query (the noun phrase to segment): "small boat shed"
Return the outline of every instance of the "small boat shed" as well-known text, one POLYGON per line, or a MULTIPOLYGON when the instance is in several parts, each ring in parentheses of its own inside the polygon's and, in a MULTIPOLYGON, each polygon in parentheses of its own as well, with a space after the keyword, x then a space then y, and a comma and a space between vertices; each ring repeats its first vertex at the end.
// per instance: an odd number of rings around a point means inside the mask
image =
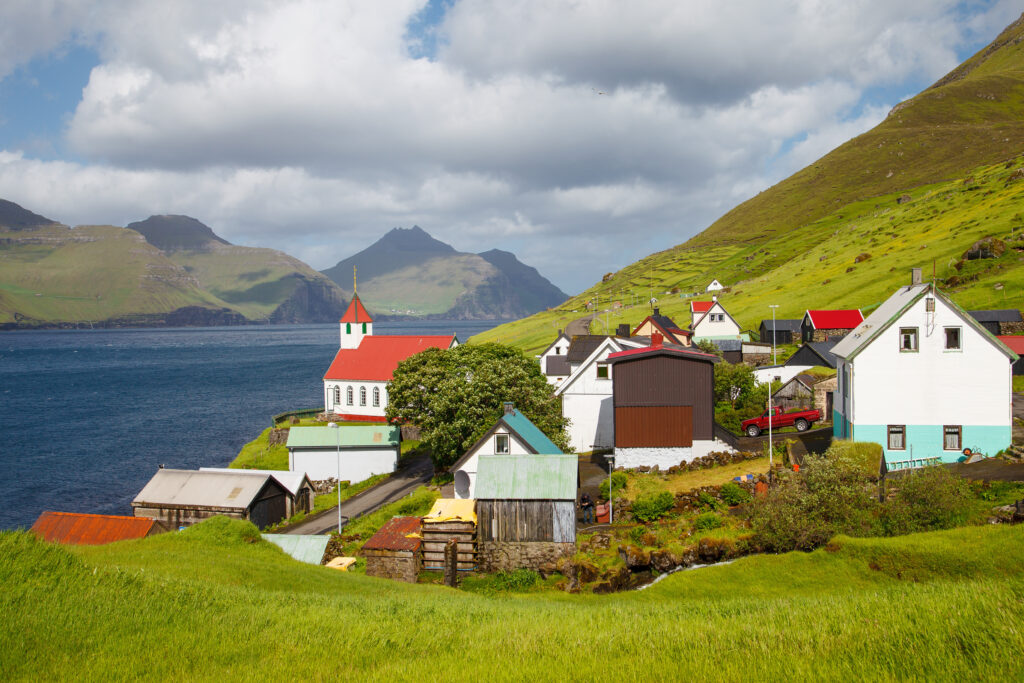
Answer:
POLYGON ((366 575, 416 583, 422 563, 420 527, 421 523, 420 517, 394 517, 387 523, 363 545, 361 553, 366 559, 366 575))
POLYGON ((208 471, 255 475, 271 475, 288 491, 289 495, 287 514, 288 519, 298 512, 310 513, 314 507, 315 490, 312 482, 305 472, 296 472, 280 470, 266 470, 227 468, 210 468, 202 467, 199 471, 208 471))
POLYGON ((101 545, 118 541, 142 538, 166 532, 166 527, 154 519, 142 519, 136 517, 48 511, 44 511, 32 526, 31 531, 45 541, 73 545, 101 545))
POLYGON ((174 529, 186 527, 216 515, 248 520, 261 529, 287 518, 289 493, 274 476, 211 471, 160 469, 131 503, 135 517, 155 519, 174 529))
POLYGON ((578 480, 578 460, 576 454, 554 454, 550 455, 480 455, 476 485, 477 507, 477 556, 480 568, 486 571, 513 570, 519 568, 539 569, 543 565, 575 552, 576 528, 575 502, 578 480))

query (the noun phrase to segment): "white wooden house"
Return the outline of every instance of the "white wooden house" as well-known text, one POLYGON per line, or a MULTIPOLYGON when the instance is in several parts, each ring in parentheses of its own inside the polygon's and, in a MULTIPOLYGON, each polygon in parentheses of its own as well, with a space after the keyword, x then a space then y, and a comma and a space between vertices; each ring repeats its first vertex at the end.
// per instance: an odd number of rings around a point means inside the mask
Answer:
POLYGON ((325 426, 291 427, 288 434, 289 470, 293 472, 304 472, 314 481, 333 479, 355 483, 375 475, 394 472, 400 459, 401 439, 400 428, 396 426, 368 424, 349 424, 336 427, 325 426))
POLYGON ((706 339, 740 338, 741 327, 725 309, 719 301, 716 299, 710 302, 702 301, 691 301, 691 313, 692 319, 691 328, 694 342, 706 339))
POLYGON ((717 279, 713 279, 707 286, 705 292, 720 291, 724 289, 724 285, 721 284, 717 279))
POLYGON ((516 410, 513 403, 505 402, 503 413, 491 429, 486 432, 464 455, 449 468, 454 477, 454 492, 457 499, 474 498, 479 459, 481 455, 500 455, 561 454, 562 452, 545 434, 520 412, 516 410))
POLYGON ((965 459, 965 449, 992 455, 1010 445, 1012 438, 1012 399, 1011 366, 1017 356, 942 292, 920 281, 920 270, 915 268, 911 286, 901 288, 831 349, 837 359, 838 385, 834 402, 834 437, 882 444, 888 470, 908 469, 938 462, 951 463, 965 459))
POLYGON ((572 340, 560 329, 557 337, 539 356, 540 368, 550 385, 558 386, 570 373, 569 361, 567 354, 572 340))

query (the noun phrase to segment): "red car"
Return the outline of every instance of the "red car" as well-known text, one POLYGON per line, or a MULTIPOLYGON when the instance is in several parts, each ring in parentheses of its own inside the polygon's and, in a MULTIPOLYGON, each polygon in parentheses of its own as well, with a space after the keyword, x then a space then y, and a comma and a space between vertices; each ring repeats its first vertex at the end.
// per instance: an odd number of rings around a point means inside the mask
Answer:
MULTIPOLYGON (((803 410, 788 413, 784 413, 779 406, 772 409, 771 425, 773 429, 790 426, 794 426, 799 431, 806 431, 817 421, 821 421, 821 413, 817 409, 803 410)), ((769 413, 767 409, 761 416, 743 421, 742 429, 748 436, 755 437, 760 435, 764 431, 768 429, 769 421, 769 413)))

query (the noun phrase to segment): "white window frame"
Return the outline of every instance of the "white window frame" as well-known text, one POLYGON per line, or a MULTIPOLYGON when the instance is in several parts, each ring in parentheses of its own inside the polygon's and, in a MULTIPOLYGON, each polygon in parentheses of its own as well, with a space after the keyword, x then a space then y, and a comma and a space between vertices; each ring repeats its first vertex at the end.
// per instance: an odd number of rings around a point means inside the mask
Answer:
POLYGON ((354 406, 354 389, 350 384, 346 389, 346 406, 354 406))
POLYGON ((380 399, 381 393, 379 387, 374 387, 372 393, 372 404, 375 408, 380 406, 380 399))
POLYGON ((962 328, 959 326, 946 326, 944 329, 944 351, 953 352, 961 352, 963 348, 963 339, 962 328), (949 346, 949 338, 948 336, 949 332, 955 330, 957 334, 957 346, 953 347, 949 346))
POLYGON ((510 436, 506 433, 496 433, 494 436, 494 450, 495 454, 510 454, 510 436), (504 443, 504 450, 502 450, 500 444, 504 443))
POLYGON ((920 345, 919 328, 917 327, 899 327, 899 349, 900 353, 915 353, 919 352, 920 345), (904 339, 906 334, 912 334, 913 344, 913 348, 904 348, 904 339))
POLYGON ((366 406, 367 402, 367 394, 365 386, 360 386, 359 393, 359 406, 366 406))

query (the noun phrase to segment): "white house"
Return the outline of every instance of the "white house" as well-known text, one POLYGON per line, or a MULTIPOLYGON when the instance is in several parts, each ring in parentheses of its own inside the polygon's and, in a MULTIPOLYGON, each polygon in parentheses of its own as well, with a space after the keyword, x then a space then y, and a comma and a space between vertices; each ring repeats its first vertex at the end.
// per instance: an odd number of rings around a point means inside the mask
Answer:
POLYGON ((375 475, 394 472, 399 460, 401 443, 400 428, 396 426, 378 425, 339 425, 335 427, 292 427, 289 431, 287 446, 289 453, 289 470, 293 472, 305 472, 312 481, 334 479, 356 483, 375 475))
POLYGON ((559 330, 556 339, 539 355, 540 368, 549 383, 556 386, 570 375, 569 361, 567 356, 571 341, 563 330, 559 330))
POLYGON ((475 498, 476 480, 480 455, 521 455, 538 454, 545 455, 563 453, 548 437, 527 418, 514 408, 514 403, 505 402, 502 415, 491 429, 486 433, 457 461, 448 469, 454 476, 454 496, 459 499, 475 498))
POLYGON ((774 381, 779 381, 785 384, 798 375, 809 370, 815 366, 807 365, 776 365, 772 366, 762 366, 754 369, 753 374, 757 383, 761 384, 770 383, 774 381))
POLYGON ((708 284, 705 290, 707 292, 715 291, 719 291, 724 289, 724 285, 721 284, 717 279, 713 279, 710 284, 708 284))
POLYGON ((340 321, 340 347, 323 378, 325 409, 352 421, 384 422, 388 398, 386 386, 400 362, 415 354, 430 348, 448 349, 459 345, 455 335, 374 335, 372 319, 356 294, 340 321))
POLYGON ((691 313, 692 321, 691 326, 694 342, 703 339, 739 338, 741 327, 725 309, 718 300, 714 298, 712 302, 700 301, 691 301, 691 313))
POLYGON ((1017 356, 943 293, 929 284, 921 284, 920 269, 914 269, 912 284, 897 291, 831 350, 837 358, 838 386, 834 403, 834 437, 882 444, 888 470, 911 468, 937 462, 951 463, 964 459, 965 448, 993 456, 1012 442, 1012 390, 1011 367, 1017 356))
POLYGON ((569 377, 559 384, 554 395, 561 397, 563 416, 569 419, 568 434, 571 447, 578 452, 613 447, 614 431, 614 416, 612 404, 613 386, 611 379, 611 367, 607 361, 608 355, 630 348, 637 348, 647 345, 647 340, 617 337, 607 337, 591 350, 586 359, 577 366, 569 377))

